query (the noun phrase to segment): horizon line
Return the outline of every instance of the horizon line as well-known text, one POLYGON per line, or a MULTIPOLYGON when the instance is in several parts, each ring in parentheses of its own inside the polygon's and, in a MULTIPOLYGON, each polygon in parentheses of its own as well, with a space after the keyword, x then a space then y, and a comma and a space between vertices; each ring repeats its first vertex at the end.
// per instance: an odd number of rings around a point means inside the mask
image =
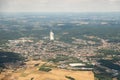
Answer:
POLYGON ((1 11, 0 13, 116 13, 120 12, 120 11, 87 11, 83 12, 85 11, 81 12, 60 12, 62 11, 58 12, 53 12, 55 11, 51 12, 53 11, 49 12, 45 12, 47 11, 43 12, 36 12, 38 11, 34 12, 26 12, 22 11, 24 12, 20 11, 22 12, 17 12, 5 11, 1 11))

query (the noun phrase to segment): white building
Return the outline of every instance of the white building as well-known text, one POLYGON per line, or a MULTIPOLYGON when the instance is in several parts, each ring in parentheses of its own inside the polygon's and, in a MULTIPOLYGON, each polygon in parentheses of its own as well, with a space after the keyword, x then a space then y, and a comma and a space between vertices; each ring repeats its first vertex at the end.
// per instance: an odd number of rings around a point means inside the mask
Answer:
POLYGON ((71 63, 69 64, 71 67, 80 66, 87 66, 85 64, 79 63, 71 63))
POLYGON ((54 34, 51 30, 50 33, 50 40, 54 40, 54 34))

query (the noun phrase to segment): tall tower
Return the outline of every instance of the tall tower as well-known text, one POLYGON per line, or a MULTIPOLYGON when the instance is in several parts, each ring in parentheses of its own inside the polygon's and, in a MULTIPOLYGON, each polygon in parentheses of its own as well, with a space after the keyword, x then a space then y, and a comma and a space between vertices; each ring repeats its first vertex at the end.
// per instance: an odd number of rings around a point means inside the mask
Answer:
POLYGON ((54 40, 54 34, 51 29, 50 34, 50 39, 51 41, 54 40))

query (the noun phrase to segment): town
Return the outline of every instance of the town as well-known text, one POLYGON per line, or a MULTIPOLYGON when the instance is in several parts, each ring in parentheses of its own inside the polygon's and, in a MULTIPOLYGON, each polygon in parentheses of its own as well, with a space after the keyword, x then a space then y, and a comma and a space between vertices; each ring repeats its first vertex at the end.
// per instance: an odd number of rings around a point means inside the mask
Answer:
MULTIPOLYGON (((72 13, 71 15, 63 14, 58 14, 53 16, 52 14, 46 15, 48 14, 41 14, 37 15, 31 14, 31 16, 27 15, 16 15, 12 16, 12 17, 8 15, 6 16, 0 16, 0 52, 1 58, 2 58, 0 66, 1 73, 4 73, 8 68, 12 69, 11 73, 12 72, 16 71, 19 69, 26 70, 26 67, 30 67, 33 60, 32 68, 36 68, 35 66, 39 67, 39 64, 43 65, 40 69, 41 70, 47 70, 47 71, 51 70, 51 66, 47 67, 42 63, 48 64, 52 64, 54 68, 60 69, 76 71, 89 71, 93 72, 96 79, 97 80, 98 79, 103 80, 103 78, 106 80, 118 79, 119 80, 120 70, 120 39, 119 34, 120 30, 119 27, 120 23, 119 16, 114 16, 114 17, 107 15, 101 15, 97 14, 95 15, 87 14, 89 15, 80 14, 82 15, 72 13), (10 61, 7 56, 7 52, 9 56, 11 55, 10 60, 11 58, 12 63, 3 61, 10 61), (16 58, 11 56, 15 55, 14 56, 20 55, 19 56, 21 55, 20 59, 16 57, 16 58), (45 68, 43 68, 43 66, 45 66, 45 68), (13 24, 10 23, 15 23, 13 24)), ((68 79, 71 76, 67 76, 68 79)))
MULTIPOLYGON (((112 77, 119 75, 119 70, 110 69, 110 68, 104 66, 99 62, 97 61, 101 60, 101 55, 102 57, 103 55, 102 59, 108 60, 112 60, 115 57, 120 57, 120 55, 109 54, 105 55, 98 52, 98 50, 106 49, 106 50, 111 48, 112 49, 116 49, 114 50, 120 51, 120 47, 119 46, 120 44, 111 43, 107 42, 107 40, 102 39, 98 37, 93 36, 89 36, 85 35, 85 37, 92 39, 95 38, 99 40, 100 40, 100 44, 98 46, 96 42, 89 40, 87 40, 77 39, 73 37, 74 41, 70 44, 56 40, 54 38, 53 32, 50 32, 50 39, 35 41, 34 38, 30 37, 24 37, 14 40, 8 40, 8 43, 5 44, 8 46, 7 51, 9 52, 13 52, 18 53, 22 55, 27 59, 25 60, 42 60, 44 61, 57 63, 58 66, 56 67, 64 69, 83 70, 92 70, 97 73, 98 73, 102 72, 98 70, 95 68, 94 70, 94 66, 97 66, 95 67, 105 69, 106 72, 111 74, 114 76, 112 77)), ((114 63, 120 66, 120 61, 114 63)))

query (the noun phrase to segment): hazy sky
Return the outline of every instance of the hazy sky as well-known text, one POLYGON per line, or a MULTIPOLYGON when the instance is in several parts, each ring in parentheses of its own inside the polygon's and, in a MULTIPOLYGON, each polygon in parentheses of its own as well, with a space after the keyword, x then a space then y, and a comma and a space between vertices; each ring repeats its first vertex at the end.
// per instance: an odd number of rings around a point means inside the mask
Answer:
POLYGON ((107 12, 116 11, 120 11, 120 0, 0 0, 0 11, 3 12, 107 12))

